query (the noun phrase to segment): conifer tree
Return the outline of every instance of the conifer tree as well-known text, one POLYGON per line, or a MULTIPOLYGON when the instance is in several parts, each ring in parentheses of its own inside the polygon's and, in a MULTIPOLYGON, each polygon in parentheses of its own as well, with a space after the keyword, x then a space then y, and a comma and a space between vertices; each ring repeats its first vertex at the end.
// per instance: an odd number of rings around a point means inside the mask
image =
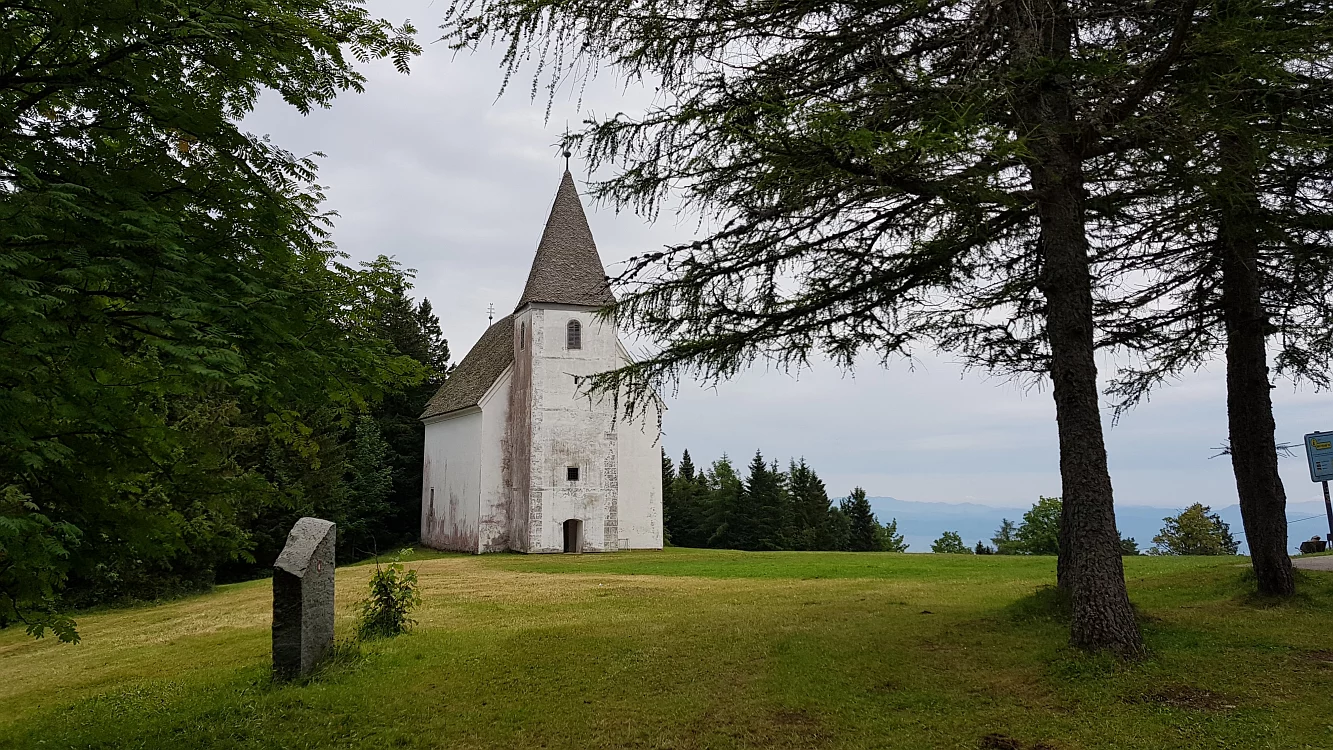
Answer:
POLYGON ((853 551, 875 551, 880 549, 880 542, 878 538, 879 526, 866 496, 865 490, 858 486, 839 505, 849 520, 849 531, 848 550, 853 551))
POLYGON ((362 557, 374 550, 414 541, 420 532, 424 428, 419 418, 426 404, 442 382, 450 367, 450 350, 428 299, 414 302, 410 295, 412 272, 385 255, 362 265, 363 272, 387 290, 371 299, 363 316, 369 322, 370 334, 389 341, 396 351, 420 364, 426 373, 421 383, 388 393, 372 411, 378 428, 388 447, 384 460, 391 469, 392 489, 387 500, 391 509, 373 532, 374 543, 361 544, 362 557))
POLYGON ((687 449, 683 454, 672 489, 673 501, 676 507, 673 545, 689 547, 708 547, 712 533, 709 521, 711 513, 711 492, 706 475, 697 472, 687 449))
POLYGON ((757 451, 748 468, 748 475, 742 491, 739 518, 744 530, 739 537, 740 549, 757 550, 778 550, 784 548, 785 513, 783 505, 784 495, 780 475, 764 459, 761 452, 757 451))
POLYGON ((681 532, 683 510, 677 506, 675 491, 676 473, 675 467, 670 457, 665 453, 665 448, 661 448, 661 477, 662 487, 663 531, 664 543, 675 546, 677 538, 683 538, 681 532))
POLYGON ((904 542, 904 536, 897 532, 896 517, 888 523, 877 528, 877 549, 888 552, 907 552, 909 545, 904 542))
POLYGON ((707 476, 708 493, 702 533, 706 535, 706 546, 728 549, 747 549, 742 545, 748 542, 746 525, 747 520, 743 507, 743 484, 726 454, 714 462, 707 476))
POLYGON ((991 540, 994 544, 996 553, 1002 555, 1017 554, 1017 540, 1015 536, 1016 526, 1014 522, 1008 519, 1002 519, 1002 523, 991 540))
POLYGON ((1258 590, 1267 595, 1293 595, 1296 584, 1287 551, 1286 497, 1280 476, 1270 389, 1270 351, 1276 374, 1327 386, 1333 355, 1333 221, 1333 184, 1326 157, 1333 144, 1329 39, 1333 39, 1333 20, 1322 5, 1286 0, 1227 0, 1211 4, 1206 20, 1186 48, 1196 62, 1190 75, 1178 77, 1159 103, 1168 126, 1134 163, 1130 181, 1145 199, 1127 210, 1113 259, 1122 268, 1153 270, 1115 306, 1118 316, 1108 335, 1143 355, 1143 366, 1123 369, 1113 389, 1124 408, 1146 397, 1148 390, 1184 371, 1196 369, 1220 353, 1225 361, 1230 456, 1258 590))
POLYGON ((802 457, 798 462, 794 460, 788 465, 789 489, 792 500, 794 533, 793 538, 793 548, 807 550, 835 550, 840 548, 832 531, 830 520, 832 505, 824 483, 802 457))

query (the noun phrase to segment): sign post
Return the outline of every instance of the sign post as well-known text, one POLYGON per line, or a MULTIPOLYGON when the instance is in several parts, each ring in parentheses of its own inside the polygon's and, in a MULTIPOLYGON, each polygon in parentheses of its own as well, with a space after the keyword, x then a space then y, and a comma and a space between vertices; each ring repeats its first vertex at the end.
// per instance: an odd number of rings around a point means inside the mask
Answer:
POLYGON ((1333 432, 1317 432, 1306 435, 1304 440, 1312 481, 1322 483, 1323 493, 1329 527, 1328 541, 1333 543, 1333 501, 1330 501, 1330 494, 1328 482, 1333 479, 1333 432))

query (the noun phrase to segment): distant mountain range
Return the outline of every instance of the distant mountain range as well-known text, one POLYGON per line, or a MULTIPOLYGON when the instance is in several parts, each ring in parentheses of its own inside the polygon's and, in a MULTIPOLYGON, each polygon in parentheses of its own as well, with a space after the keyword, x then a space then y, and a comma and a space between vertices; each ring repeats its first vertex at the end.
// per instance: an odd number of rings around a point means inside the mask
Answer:
MULTIPOLYGON (((868 499, 878 518, 885 523, 897 518, 899 534, 903 534, 911 552, 929 552, 931 543, 945 531, 956 531, 969 546, 982 539, 987 545, 1003 519, 1008 518, 1017 524, 1029 508, 995 507, 969 503, 916 502, 899 500, 891 497, 874 497, 868 499)), ((1177 513, 1180 509, 1146 506, 1116 506, 1117 526, 1122 536, 1133 537, 1142 549, 1147 549, 1162 526, 1164 517, 1177 513)), ((1327 532, 1323 503, 1318 502, 1288 503, 1289 537, 1293 553, 1300 542, 1316 535, 1323 537, 1327 532)), ((1230 526, 1231 532, 1242 543, 1241 552, 1245 553, 1244 530, 1238 505, 1231 505, 1223 508, 1213 508, 1230 526)))

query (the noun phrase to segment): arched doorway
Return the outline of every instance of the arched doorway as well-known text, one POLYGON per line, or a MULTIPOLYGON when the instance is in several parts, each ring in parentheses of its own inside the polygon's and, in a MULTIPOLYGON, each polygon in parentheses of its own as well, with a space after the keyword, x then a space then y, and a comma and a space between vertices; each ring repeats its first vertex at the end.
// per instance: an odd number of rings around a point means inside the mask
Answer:
POLYGON ((582 521, 578 519, 571 519, 565 521, 563 525, 564 535, 564 553, 576 553, 581 552, 582 546, 582 521))

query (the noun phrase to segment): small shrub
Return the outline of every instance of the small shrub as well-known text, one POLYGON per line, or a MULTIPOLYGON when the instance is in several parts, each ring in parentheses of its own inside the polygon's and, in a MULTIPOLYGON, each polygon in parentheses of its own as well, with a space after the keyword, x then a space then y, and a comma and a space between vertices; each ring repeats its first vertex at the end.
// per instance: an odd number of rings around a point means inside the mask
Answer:
POLYGON ((972 549, 966 546, 962 541, 960 536, 957 532, 947 531, 942 534, 940 538, 931 543, 931 548, 932 552, 938 554, 972 554, 972 549))
POLYGON ((357 604, 358 614, 357 637, 362 640, 397 636, 409 630, 415 623, 408 614, 421 603, 418 587, 417 571, 405 569, 397 557, 389 565, 381 566, 377 560, 375 573, 371 577, 368 596, 357 604))

